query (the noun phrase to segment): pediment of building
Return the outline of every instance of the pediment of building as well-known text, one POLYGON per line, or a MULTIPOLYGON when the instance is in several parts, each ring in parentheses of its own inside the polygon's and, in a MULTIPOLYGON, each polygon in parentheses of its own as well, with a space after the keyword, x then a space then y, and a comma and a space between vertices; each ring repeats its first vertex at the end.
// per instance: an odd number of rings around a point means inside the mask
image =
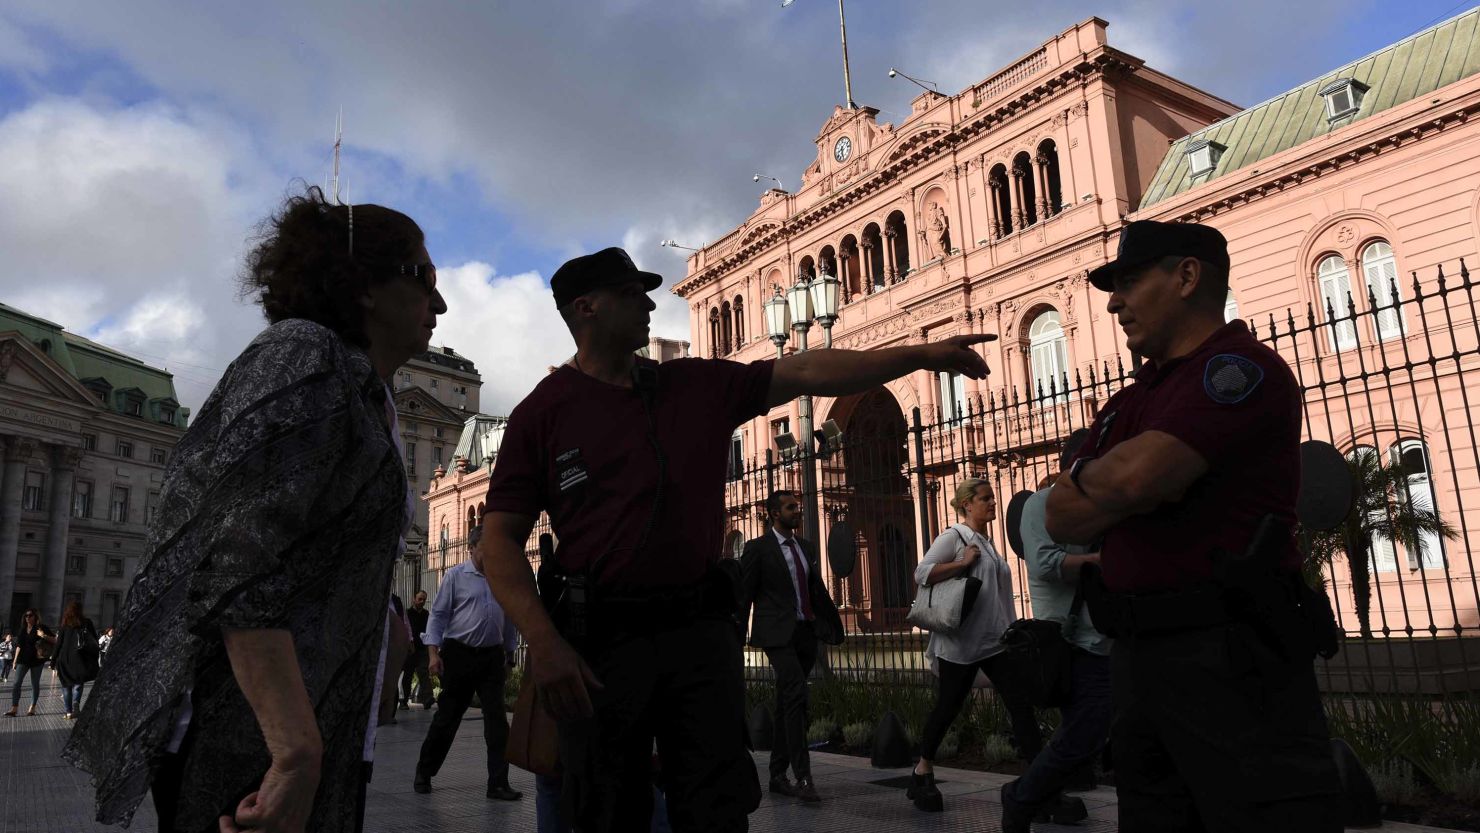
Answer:
POLYGON ((461 424, 466 420, 469 414, 451 408, 440 402, 428 392, 418 386, 412 386, 396 391, 394 395, 396 407, 399 413, 421 419, 438 419, 461 424))
POLYGON ((98 406, 93 394, 36 344, 17 331, 0 333, 0 389, 19 399, 42 397, 93 410, 98 406))

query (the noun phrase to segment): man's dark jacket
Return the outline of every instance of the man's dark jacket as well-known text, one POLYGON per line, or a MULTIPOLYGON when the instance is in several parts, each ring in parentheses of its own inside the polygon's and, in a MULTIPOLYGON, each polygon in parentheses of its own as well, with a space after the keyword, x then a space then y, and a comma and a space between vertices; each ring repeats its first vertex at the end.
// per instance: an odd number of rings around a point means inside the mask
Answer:
MULTIPOLYGON (((743 621, 748 618, 752 605, 755 613, 750 636, 750 645, 762 648, 784 647, 790 643, 797 624, 797 606, 791 560, 784 554, 774 532, 769 528, 765 534, 746 543, 740 561, 742 580, 741 588, 743 621)), ((822 579, 820 561, 816 544, 797 537, 796 541, 801 547, 808 562, 808 587, 814 618, 813 626, 818 639, 827 644, 841 644, 844 633, 840 617, 822 579)))

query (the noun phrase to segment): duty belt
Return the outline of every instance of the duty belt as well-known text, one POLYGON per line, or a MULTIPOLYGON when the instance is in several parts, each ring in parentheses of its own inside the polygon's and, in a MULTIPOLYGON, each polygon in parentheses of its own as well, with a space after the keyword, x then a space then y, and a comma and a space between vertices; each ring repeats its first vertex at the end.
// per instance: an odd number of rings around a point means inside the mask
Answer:
POLYGON ((1120 638, 1160 634, 1217 627, 1234 621, 1223 588, 1207 584, 1190 590, 1145 595, 1113 593, 1104 588, 1103 584, 1096 575, 1085 587, 1085 599, 1095 628, 1109 636, 1120 638))

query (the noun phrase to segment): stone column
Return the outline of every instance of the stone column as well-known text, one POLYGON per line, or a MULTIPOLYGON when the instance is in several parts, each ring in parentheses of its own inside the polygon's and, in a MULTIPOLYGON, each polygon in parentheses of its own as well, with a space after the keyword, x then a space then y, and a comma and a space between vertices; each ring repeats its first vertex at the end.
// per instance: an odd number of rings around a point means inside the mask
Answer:
POLYGON ((42 590, 39 608, 44 621, 60 621, 66 566, 67 551, 74 473, 83 453, 80 448, 53 445, 51 449, 52 471, 48 523, 42 567, 42 590))
POLYGON ((884 253, 884 271, 886 284, 893 285, 899 280, 896 270, 897 258, 897 241, 898 233, 895 228, 885 228, 884 235, 885 244, 884 253))
POLYGON ((0 626, 11 627, 13 617, 10 608, 15 588, 15 577, 18 549, 23 488, 27 461, 36 448, 36 442, 30 438, 10 437, 4 439, 4 460, 3 475, 0 479, 0 626))
POLYGON ((838 257, 838 277, 842 285, 842 304, 851 303, 852 297, 850 285, 853 276, 850 272, 850 254, 847 250, 839 248, 838 257))
POLYGON ((873 275, 873 242, 866 238, 859 243, 861 255, 860 260, 860 278, 864 285, 864 291, 866 295, 871 295, 875 290, 873 275))
POLYGON ((1011 171, 1012 183, 1012 191, 1011 195, 1013 208, 1014 229, 1023 229, 1026 225, 1026 213, 1024 203, 1024 191, 1022 185, 1024 171, 1016 167, 1011 171))
POLYGON ((1000 186, 997 179, 989 179, 988 186, 989 223, 991 231, 991 239, 995 240, 1003 236, 1001 221, 999 214, 999 190, 1000 186))
POLYGON ((1038 187, 1039 218, 1046 219, 1050 216, 1050 210, 1048 180, 1048 159, 1045 154, 1041 153, 1034 156, 1034 165, 1038 187))

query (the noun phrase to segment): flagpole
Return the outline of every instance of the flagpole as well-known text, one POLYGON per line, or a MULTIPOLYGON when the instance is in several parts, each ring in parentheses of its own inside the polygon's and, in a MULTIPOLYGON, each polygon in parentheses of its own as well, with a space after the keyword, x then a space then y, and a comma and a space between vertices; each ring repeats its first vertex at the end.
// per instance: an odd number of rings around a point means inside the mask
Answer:
POLYGON ((844 14, 844 0, 838 0, 839 10, 841 39, 846 102, 849 109, 857 109, 851 93, 851 80, 847 48, 845 15, 844 14))

